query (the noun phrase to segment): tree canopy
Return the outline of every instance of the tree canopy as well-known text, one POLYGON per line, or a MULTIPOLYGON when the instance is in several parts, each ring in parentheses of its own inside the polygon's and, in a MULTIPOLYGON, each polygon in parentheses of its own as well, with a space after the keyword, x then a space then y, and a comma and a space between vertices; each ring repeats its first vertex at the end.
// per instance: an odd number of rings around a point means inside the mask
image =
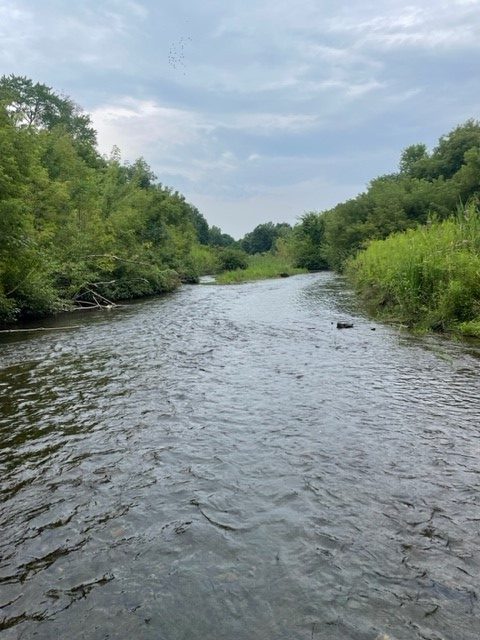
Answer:
POLYGON ((240 244, 245 251, 250 254, 262 253, 270 251, 275 245, 276 240, 281 237, 285 237, 291 230, 291 226, 286 223, 278 223, 268 222, 257 225, 252 232, 246 234, 240 242, 240 244))
POLYGON ((59 95, 46 86, 22 77, 4 75, 0 80, 0 250, 0 322, 11 321, 22 316, 50 313, 65 308, 152 294, 172 289, 182 281, 193 281, 201 273, 216 267, 218 260, 215 250, 208 247, 217 235, 225 245, 234 240, 216 228, 210 229, 203 215, 178 192, 162 185, 144 159, 140 158, 131 164, 122 162, 119 150, 115 148, 109 158, 101 157, 96 148, 96 136, 89 117, 70 99, 59 95))
POLYGON ((323 264, 329 268, 341 270, 349 258, 368 245, 371 240, 382 239, 397 231, 402 231, 424 224, 430 219, 443 220, 455 213, 459 204, 480 195, 480 122, 469 120, 441 138, 430 154, 424 144, 412 144, 401 153, 398 173, 381 176, 372 180, 365 192, 326 211, 306 214, 294 229, 292 249, 296 263, 303 266, 323 264))

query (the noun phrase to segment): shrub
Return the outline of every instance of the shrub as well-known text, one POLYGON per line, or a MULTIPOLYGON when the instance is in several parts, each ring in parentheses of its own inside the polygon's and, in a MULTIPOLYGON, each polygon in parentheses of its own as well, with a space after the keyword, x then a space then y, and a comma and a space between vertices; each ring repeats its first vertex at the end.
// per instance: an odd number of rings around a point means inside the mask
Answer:
POLYGON ((455 329, 461 325, 469 330, 480 320, 480 214, 474 205, 470 204, 458 212, 457 216, 441 222, 435 221, 423 227, 392 235, 385 240, 373 241, 368 248, 348 263, 347 274, 361 294, 377 311, 416 326, 439 330, 455 329))
POLYGON ((241 269, 246 269, 248 265, 248 258, 247 253, 240 249, 231 248, 227 248, 219 252, 219 261, 221 270, 228 271, 236 270, 241 269))

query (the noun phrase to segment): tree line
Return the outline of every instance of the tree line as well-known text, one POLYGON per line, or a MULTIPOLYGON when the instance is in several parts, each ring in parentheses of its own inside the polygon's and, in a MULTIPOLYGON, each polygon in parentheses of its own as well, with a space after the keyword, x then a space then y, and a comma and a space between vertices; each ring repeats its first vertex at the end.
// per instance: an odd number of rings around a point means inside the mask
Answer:
POLYGON ((142 157, 130 164, 122 162, 119 150, 114 148, 108 159, 98 153, 95 133, 89 116, 69 98, 59 95, 49 87, 26 78, 12 75, 0 77, 0 270, 0 322, 9 322, 26 316, 48 314, 64 309, 101 305, 111 301, 149 295, 172 290, 181 282, 197 280, 200 274, 221 269, 222 252, 236 241, 217 227, 210 227, 203 215, 178 192, 161 184, 142 157))
MULTIPOLYGON (((204 216, 177 191, 160 183, 143 157, 132 163, 124 163, 116 147, 107 158, 98 152, 95 132, 90 117, 69 98, 27 78, 12 75, 0 77, 0 293, 0 323, 78 307, 101 306, 114 301, 171 291, 182 282, 196 282, 201 274, 247 268, 253 257, 263 253, 278 258, 278 268, 268 259, 268 275, 291 268, 343 271, 353 259, 372 244, 393 235, 429 225, 444 234, 446 227, 440 224, 456 215, 459 206, 476 199, 480 191, 480 122, 471 119, 440 138, 431 152, 424 144, 414 144, 402 151, 397 172, 374 178, 363 193, 330 209, 304 213, 296 224, 265 222, 237 241, 216 226, 210 227, 204 216)), ((256 260, 257 277, 265 270, 256 260)), ((370 262, 369 288, 374 287, 370 262)), ((470 222, 475 207, 468 205, 470 222)), ((389 252, 382 252, 384 266, 389 252)), ((376 244, 377 256, 383 250, 376 244)), ((434 233, 428 239, 434 245, 434 233)))
MULTIPOLYGON (((345 272, 371 310, 382 317, 401 322, 413 327, 453 332, 480 337, 480 214, 478 205, 480 192, 480 122, 469 120, 440 138, 431 152, 424 144, 413 144, 402 151, 397 172, 374 178, 363 193, 328 210, 305 213, 294 227, 269 223, 258 227, 241 241, 245 250, 257 249, 267 236, 271 241, 271 252, 288 256, 294 266, 311 270, 330 269, 345 272)), ((267 248, 265 241, 262 250, 267 248)))
POLYGON ((367 247, 372 240, 384 239, 394 233, 424 225, 433 220, 444 220, 455 214, 459 206, 468 202, 480 193, 480 122, 469 120, 440 138, 434 149, 430 153, 424 144, 415 144, 408 147, 402 152, 397 172, 377 177, 370 182, 365 192, 328 210, 305 213, 293 230, 290 240, 293 259, 298 265, 313 269, 325 268, 342 271, 350 258, 367 247))

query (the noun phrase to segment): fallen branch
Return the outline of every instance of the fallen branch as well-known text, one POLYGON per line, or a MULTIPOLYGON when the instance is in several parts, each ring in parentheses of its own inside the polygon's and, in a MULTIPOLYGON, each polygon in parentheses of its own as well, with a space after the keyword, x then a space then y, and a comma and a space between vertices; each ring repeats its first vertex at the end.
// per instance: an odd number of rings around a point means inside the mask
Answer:
POLYGON ((101 308, 99 309, 116 307, 117 305, 113 302, 98 292, 90 288, 85 288, 82 293, 75 296, 74 301, 81 305, 89 305, 89 308, 101 308), (81 297, 87 295, 85 294, 90 294, 94 302, 86 300, 82 300, 81 297))

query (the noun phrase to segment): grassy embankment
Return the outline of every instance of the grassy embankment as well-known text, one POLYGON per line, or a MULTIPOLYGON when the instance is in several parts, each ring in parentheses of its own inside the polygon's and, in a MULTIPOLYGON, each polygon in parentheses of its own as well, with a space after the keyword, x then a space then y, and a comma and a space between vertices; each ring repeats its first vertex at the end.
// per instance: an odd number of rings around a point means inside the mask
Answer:
POLYGON ((239 269, 222 272, 215 277, 218 284, 232 284, 255 280, 289 276, 302 273, 306 273, 306 269, 295 268, 289 259, 283 256, 266 253, 267 254, 256 254, 248 257, 248 265, 246 269, 239 269))
POLYGON ((480 337, 480 213, 473 204, 459 211, 456 217, 392 235, 386 239, 371 242, 368 248, 349 262, 346 273, 371 310, 383 319, 405 323, 410 327, 422 330, 450 331, 465 335, 480 337))

